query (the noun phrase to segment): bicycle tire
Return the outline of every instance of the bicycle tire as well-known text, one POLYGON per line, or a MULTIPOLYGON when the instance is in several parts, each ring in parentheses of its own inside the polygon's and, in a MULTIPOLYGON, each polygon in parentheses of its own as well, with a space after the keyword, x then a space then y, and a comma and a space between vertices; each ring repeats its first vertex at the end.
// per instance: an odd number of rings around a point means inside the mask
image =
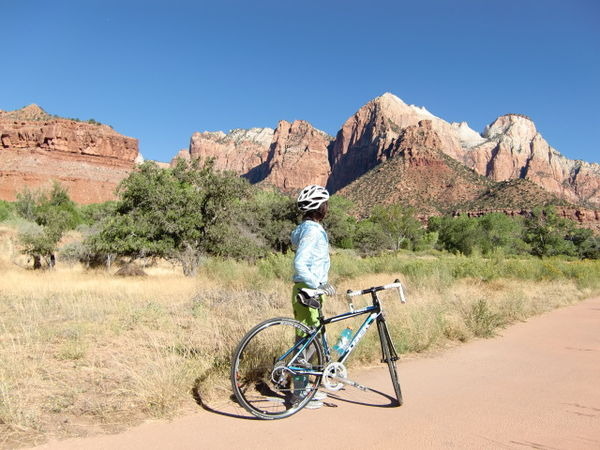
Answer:
POLYGON ((315 394, 321 382, 324 359, 324 354, 320 340, 316 338, 302 355, 306 359, 297 364, 320 374, 295 375, 287 368, 287 364, 298 352, 289 350, 296 346, 301 338, 310 334, 311 330, 305 325, 293 319, 285 318, 273 318, 260 323, 253 328, 244 336, 233 354, 230 377, 233 391, 238 401, 248 412, 262 419, 279 419, 291 416, 305 407, 315 394))
POLYGON ((387 363, 392 383, 396 396, 399 407, 403 404, 403 400, 400 385, 397 374, 396 361, 397 356, 385 322, 383 319, 378 319, 377 323, 383 355, 383 360, 387 363))

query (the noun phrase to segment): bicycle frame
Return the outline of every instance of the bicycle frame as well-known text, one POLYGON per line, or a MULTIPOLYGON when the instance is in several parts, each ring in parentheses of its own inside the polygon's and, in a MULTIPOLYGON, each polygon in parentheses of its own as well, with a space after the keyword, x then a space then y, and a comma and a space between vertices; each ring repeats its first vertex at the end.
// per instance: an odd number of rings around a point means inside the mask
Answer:
POLYGON ((369 314, 357 331, 353 335, 347 347, 337 360, 337 362, 344 363, 370 327, 378 318, 383 317, 383 311, 376 291, 370 291, 372 298, 373 304, 361 309, 344 313, 325 319, 320 308, 319 311, 319 318, 320 324, 308 337, 308 339, 300 341, 286 352, 279 360, 282 360, 292 352, 298 350, 287 367, 296 375, 319 375, 323 374, 322 367, 320 371, 308 370, 302 367, 293 365, 314 340, 320 336, 322 341, 322 345, 325 352, 325 359, 328 364, 331 360, 331 352, 327 340, 326 329, 326 325, 345 320, 362 315, 369 314))
MULTIPOLYGON (((270 319, 257 324, 243 337, 233 355, 230 378, 235 396, 243 407, 252 414, 263 419, 275 419, 287 417, 297 412, 311 402, 320 386, 335 392, 348 385, 366 392, 371 389, 349 378, 347 369, 344 364, 371 326, 375 323, 381 345, 382 362, 387 364, 395 395, 395 405, 401 406, 403 401, 395 363, 398 359, 385 319, 382 305, 378 296, 379 291, 397 288, 401 304, 406 302, 400 281, 396 279, 393 283, 357 291, 346 291, 349 307, 349 311, 325 319, 321 307, 318 311, 318 324, 314 327, 309 327, 295 319, 280 317, 270 319), (364 320, 355 333, 351 333, 348 345, 339 355, 331 350, 327 340, 326 329, 327 325, 364 315, 364 320), (355 310, 352 304, 353 296, 371 295, 371 305, 355 310)), ((318 296, 325 293, 317 289, 311 291, 307 289, 302 294, 301 303, 320 305, 318 296)))

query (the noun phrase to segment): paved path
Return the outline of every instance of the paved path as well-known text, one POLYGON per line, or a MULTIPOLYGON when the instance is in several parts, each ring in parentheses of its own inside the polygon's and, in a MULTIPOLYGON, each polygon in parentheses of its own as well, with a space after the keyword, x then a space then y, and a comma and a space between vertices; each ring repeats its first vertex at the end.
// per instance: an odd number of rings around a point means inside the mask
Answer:
POLYGON ((528 320, 503 330, 496 339, 474 341, 432 357, 400 361, 399 372, 406 405, 394 409, 385 395, 393 392, 386 368, 377 368, 358 374, 354 378, 382 392, 365 394, 354 389, 343 392, 343 397, 328 399, 331 406, 311 411, 305 410, 287 419, 276 421, 250 420, 246 412, 231 402, 209 405, 215 412, 204 411, 169 422, 150 422, 121 434, 48 443, 43 449, 115 449, 288 448, 400 448, 413 449, 436 448, 481 449, 600 449, 600 298, 596 298, 528 320))

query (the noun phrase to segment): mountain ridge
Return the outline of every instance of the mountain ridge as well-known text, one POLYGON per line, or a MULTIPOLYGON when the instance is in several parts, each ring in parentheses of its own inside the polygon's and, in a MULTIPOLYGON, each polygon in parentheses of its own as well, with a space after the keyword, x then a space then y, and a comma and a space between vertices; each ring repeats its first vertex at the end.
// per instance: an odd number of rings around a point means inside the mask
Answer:
MULTIPOLYGON (((447 122, 431 113, 424 107, 409 105, 393 94, 387 92, 366 103, 346 120, 328 147, 327 156, 330 174, 325 184, 333 192, 340 190, 393 156, 392 149, 396 146, 408 127, 417 126, 420 121, 427 120, 437 135, 437 143, 430 145, 482 175, 496 181, 524 178, 529 180, 568 202, 590 207, 600 207, 600 165, 583 161, 569 159, 548 144, 537 130, 532 120, 524 114, 503 114, 486 126, 481 134, 471 129, 466 122, 447 122)), ((269 175, 268 167, 263 164, 260 176, 250 181, 257 182, 269 175)), ((302 187, 281 184, 276 186, 287 192, 302 187)), ((245 156, 243 150, 234 152, 238 160, 243 160, 245 156)), ((223 167, 235 170, 235 164, 224 163, 223 167)), ((223 158, 218 152, 210 155, 218 160, 223 158)), ((262 150, 265 155, 270 151, 264 144, 262 150)), ((295 170, 306 171, 300 164, 295 170)), ((307 165, 310 158, 303 158, 307 165)), ((322 174, 317 179, 321 182, 322 174)))
MULTIPOLYGON (((368 186, 374 173, 388 173, 386 180, 397 180, 389 165, 404 176, 404 180, 394 181, 394 188, 405 196, 395 194, 386 187, 387 196, 410 203, 409 193, 431 193, 416 204, 433 214, 468 208, 481 211, 491 208, 513 208, 525 205, 516 201, 501 203, 511 196, 520 197, 530 203, 566 205, 583 208, 600 208, 600 164, 566 158, 545 141, 530 118, 522 114, 503 114, 487 125, 481 134, 464 122, 448 122, 434 115, 424 107, 407 104, 389 91, 366 103, 346 120, 334 137, 303 120, 281 121, 274 127, 195 132, 191 137, 188 149, 180 150, 173 159, 212 158, 216 170, 230 170, 254 183, 271 186, 292 194, 308 184, 320 184, 340 193, 357 191, 357 183, 368 186), (528 183, 510 183, 511 180, 526 180, 540 189, 533 189, 528 183)), ((0 158, 10 159, 10 167, 4 162, 0 169, 0 198, 12 199, 19 183, 37 186, 44 180, 53 178, 73 184, 73 199, 89 203, 114 198, 115 185, 143 159, 138 151, 137 140, 121 135, 108 126, 92 121, 84 122, 52 116, 33 103, 20 110, 0 112, 0 158), (81 165, 80 172, 98 171, 94 183, 103 184, 102 188, 85 187, 75 180, 91 178, 84 173, 77 173, 77 164, 81 165), (41 166, 54 167, 50 172, 41 166), (62 163, 68 170, 60 169, 62 163)), ((370 189, 361 188, 366 195, 370 189)), ((370 204, 379 200, 372 198, 370 204)))
POLYGON ((136 160, 139 156, 138 140, 120 134, 107 125, 100 124, 92 120, 86 122, 53 116, 37 105, 33 104, 16 111, 0 111, 0 199, 13 201, 17 193, 26 188, 44 188, 50 186, 52 180, 58 181, 66 187, 72 199, 81 203, 92 203, 114 199, 116 185, 134 169, 136 160))

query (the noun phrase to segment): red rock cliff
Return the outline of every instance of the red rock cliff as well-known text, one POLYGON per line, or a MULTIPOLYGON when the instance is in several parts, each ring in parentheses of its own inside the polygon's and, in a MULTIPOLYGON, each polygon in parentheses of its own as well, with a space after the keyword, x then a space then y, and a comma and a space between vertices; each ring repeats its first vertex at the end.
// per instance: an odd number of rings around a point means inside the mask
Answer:
POLYGON ((25 188, 41 188, 49 186, 54 179, 67 188, 72 199, 80 203, 91 203, 115 199, 114 191, 119 182, 133 169, 135 160, 138 154, 138 140, 119 134, 108 126, 58 118, 49 115, 36 105, 31 105, 20 110, 7 112, 0 111, 0 198, 14 201, 17 193, 25 188))
POLYGON ((308 184, 320 184, 325 185, 330 173, 328 158, 328 147, 333 139, 325 133, 316 129, 307 122, 298 120, 293 122, 280 121, 276 130, 270 128, 236 129, 227 134, 222 132, 195 132, 191 138, 189 153, 180 152, 177 157, 213 158, 217 170, 229 170, 247 178, 252 183, 260 182, 275 186, 285 192, 297 191, 308 184))
POLYGON ((497 181, 519 178, 528 179, 548 191, 570 202, 577 203, 585 203, 596 207, 600 206, 600 165, 567 159, 548 144, 537 130, 534 123, 524 115, 510 114, 500 117, 487 127, 483 135, 485 142, 464 150, 461 160, 479 173, 497 181))
POLYGON ((252 182, 258 182, 266 176, 266 162, 269 156, 269 151, 275 130, 271 128, 253 128, 248 130, 240 129, 231 130, 228 134, 221 132, 197 132, 192 135, 190 143, 189 152, 191 158, 214 159, 216 170, 229 170, 246 177, 252 182))
POLYGON ((436 148, 441 148, 446 153, 455 158, 462 153, 461 143, 453 127, 446 122, 434 116, 425 109, 407 104, 389 92, 369 102, 358 110, 355 114, 346 121, 337 135, 330 157, 332 172, 328 186, 333 191, 337 191, 378 165, 393 156, 391 152, 397 145, 398 140, 403 134, 406 128, 416 126, 423 120, 428 120, 437 137, 436 148))
POLYGON ((330 172, 328 157, 328 147, 333 139, 322 131, 316 129, 306 121, 297 120, 293 122, 280 121, 275 132, 269 155, 267 174, 264 183, 276 186, 285 192, 297 191, 310 184, 326 185, 330 172))

